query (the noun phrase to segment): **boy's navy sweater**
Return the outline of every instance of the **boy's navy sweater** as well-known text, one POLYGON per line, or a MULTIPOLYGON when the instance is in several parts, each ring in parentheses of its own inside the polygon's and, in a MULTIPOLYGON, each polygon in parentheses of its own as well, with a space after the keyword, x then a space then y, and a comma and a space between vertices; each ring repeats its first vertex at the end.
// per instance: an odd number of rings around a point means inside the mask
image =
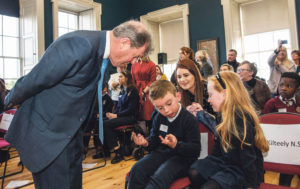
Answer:
POLYGON ((188 158, 198 158, 201 149, 200 140, 200 135, 199 126, 198 122, 194 116, 185 109, 181 108, 180 112, 177 117, 173 122, 169 122, 168 118, 165 117, 159 113, 154 116, 153 121, 153 126, 151 130, 150 135, 147 140, 149 144, 147 148, 150 151, 157 151, 163 153, 170 153, 173 155, 177 155, 188 158), (168 134, 172 134, 176 137, 178 142, 175 148, 173 149, 164 144, 161 143, 159 136, 165 137, 168 134), (159 129, 162 124, 168 126, 168 131, 164 132, 159 129))

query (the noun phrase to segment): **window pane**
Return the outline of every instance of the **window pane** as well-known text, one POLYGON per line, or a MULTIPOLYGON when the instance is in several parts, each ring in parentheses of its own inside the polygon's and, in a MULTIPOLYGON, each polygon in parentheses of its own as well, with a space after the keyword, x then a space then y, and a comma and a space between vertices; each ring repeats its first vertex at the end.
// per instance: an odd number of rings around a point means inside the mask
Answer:
POLYGON ((258 35, 248 35, 250 36, 245 36, 244 39, 244 45, 245 53, 253 52, 258 51, 258 35))
POLYGON ((59 28, 59 36, 64 35, 62 34, 68 33, 68 29, 64 28, 59 28))
POLYGON ((3 51, 2 47, 3 43, 2 45, 3 41, 2 43, 2 36, 0 36, 0 56, 3 56, 2 49, 3 51))
POLYGON ((19 64, 19 59, 4 59, 4 74, 5 78, 18 78, 19 76, 19 68, 20 62, 19 64))
POLYGON ((265 32, 267 33, 263 33, 259 34, 259 50, 262 51, 273 49, 273 32, 265 32))
POLYGON ((10 90, 11 89, 13 88, 17 80, 18 79, 5 79, 6 88, 10 90))
POLYGON ((18 37, 19 36, 18 19, 18 18, 13 17, 3 16, 3 35, 12 36, 18 37))
POLYGON ((0 35, 2 35, 2 26, 3 28, 2 23, 2 15, 0 15, 0 35))
POLYGON ((268 52, 263 52, 259 54, 259 68, 265 69, 269 69, 268 62, 268 60, 271 55, 273 51, 266 51, 268 52))
POLYGON ((287 40, 288 42, 288 43, 283 45, 287 48, 291 48, 290 34, 289 29, 284 29, 286 30, 282 30, 276 31, 274 33, 274 37, 275 47, 279 46, 278 45, 278 41, 279 39, 282 40, 287 40))
POLYGON ((3 56, 9 56, 18 57, 19 55, 19 45, 18 41, 19 42, 18 38, 12 37, 3 37, 3 47, 6 47, 4 48, 3 49, 3 56))
POLYGON ((0 78, 4 78, 3 71, 3 58, 0 58, 0 78))
POLYGON ((77 30, 78 26, 77 28, 77 22, 78 24, 77 17, 78 19, 77 15, 75 15, 69 14, 69 28, 75 30, 77 30))
POLYGON ((68 27, 68 14, 63 12, 58 12, 58 17, 59 27, 68 27))

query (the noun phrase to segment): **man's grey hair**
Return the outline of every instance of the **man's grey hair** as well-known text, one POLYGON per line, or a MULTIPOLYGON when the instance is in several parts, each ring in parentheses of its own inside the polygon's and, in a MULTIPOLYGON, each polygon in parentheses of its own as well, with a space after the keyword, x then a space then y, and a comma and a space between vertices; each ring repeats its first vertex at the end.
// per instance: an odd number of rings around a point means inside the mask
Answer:
POLYGON ((239 66, 247 64, 249 68, 250 69, 248 70, 253 72, 253 77, 256 77, 257 71, 257 67, 255 63, 252 63, 246 60, 242 62, 239 66))
POLYGON ((145 45, 146 44, 148 45, 145 51, 145 56, 149 54, 153 49, 152 48, 152 38, 150 33, 149 32, 141 22, 133 20, 130 20, 119 25, 113 29, 113 35, 118 38, 129 38, 131 42, 131 47, 139 48, 145 45))

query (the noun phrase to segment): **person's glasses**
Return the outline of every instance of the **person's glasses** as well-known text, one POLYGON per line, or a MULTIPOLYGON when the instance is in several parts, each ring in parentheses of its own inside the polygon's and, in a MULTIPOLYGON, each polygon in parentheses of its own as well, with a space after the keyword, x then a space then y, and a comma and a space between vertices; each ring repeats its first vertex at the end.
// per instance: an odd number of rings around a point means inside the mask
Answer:
POLYGON ((237 69, 237 72, 249 71, 249 69, 237 69))

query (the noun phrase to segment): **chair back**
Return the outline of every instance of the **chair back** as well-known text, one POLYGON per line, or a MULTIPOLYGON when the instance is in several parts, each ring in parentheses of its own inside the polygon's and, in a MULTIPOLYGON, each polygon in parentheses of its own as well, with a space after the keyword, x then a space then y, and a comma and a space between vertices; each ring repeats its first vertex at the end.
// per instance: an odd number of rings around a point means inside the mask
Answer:
MULTIPOLYGON (((212 153, 214 145, 214 137, 215 137, 212 131, 205 126, 205 125, 200 122, 199 123, 199 128, 201 136, 201 152, 199 158, 199 159, 203 159, 204 158, 208 155, 212 153)), ((187 176, 178 179, 173 182, 169 188, 170 189, 180 189, 188 187, 191 183, 188 177, 187 176)))
POLYGON ((199 123, 199 128, 201 136, 201 150, 200 157, 198 158, 202 159, 206 157, 208 155, 212 153, 214 145, 214 133, 212 133, 210 129, 208 129, 205 125, 200 122, 199 123))
POLYGON ((283 113, 273 113, 262 115, 260 118, 260 123, 266 137, 268 141, 270 146, 270 150, 266 156, 265 155, 264 167, 266 170, 278 172, 288 174, 300 174, 300 159, 295 156, 300 155, 300 114, 290 113, 285 112, 283 113))
MULTIPOLYGON (((2 120, 2 118, 4 113, 9 114, 15 115, 14 114, 16 113, 16 109, 10 109, 12 110, 8 110, 0 114, 0 124, 2 120)), ((7 132, 7 130, 0 128, 0 132, 5 133, 7 132)))

